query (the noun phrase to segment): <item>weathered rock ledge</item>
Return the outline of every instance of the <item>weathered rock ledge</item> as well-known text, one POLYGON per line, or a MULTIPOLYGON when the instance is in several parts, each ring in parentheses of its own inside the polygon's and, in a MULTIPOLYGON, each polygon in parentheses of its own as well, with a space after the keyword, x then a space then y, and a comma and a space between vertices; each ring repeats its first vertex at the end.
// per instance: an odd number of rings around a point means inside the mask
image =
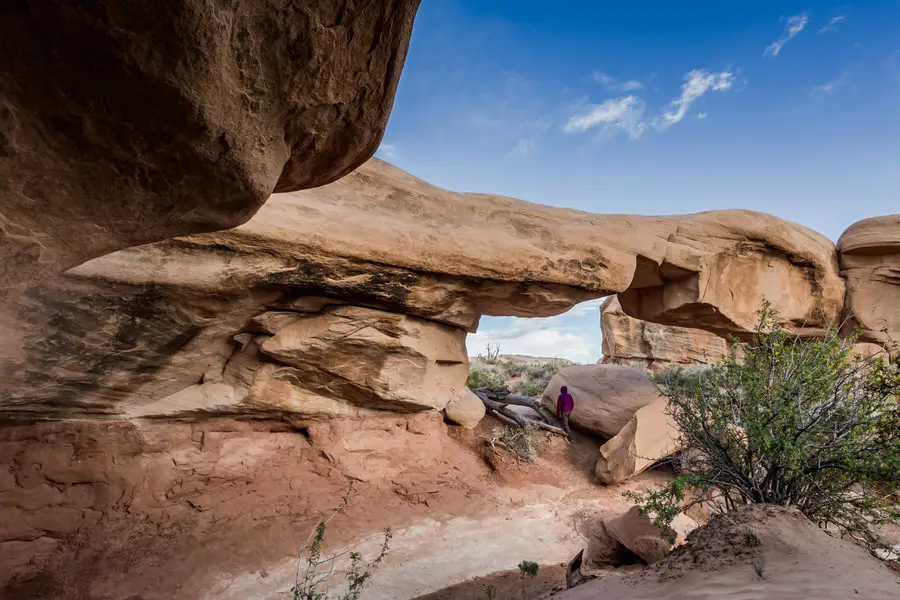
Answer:
POLYGON ((332 184, 313 190, 274 195, 251 221, 232 230, 190 236, 123 250, 98 258, 26 290, 2 315, 8 326, 0 354, 0 417, 7 419, 53 419, 98 416, 164 416, 200 414, 291 415, 303 419, 378 409, 407 411, 441 409, 466 389, 465 333, 476 329, 481 315, 551 316, 587 299, 618 293, 625 314, 653 321, 745 335, 763 298, 771 300, 790 326, 807 333, 840 316, 845 296, 833 244, 813 231, 762 213, 727 211, 668 217, 601 215, 532 204, 510 198, 453 192, 434 187, 384 162, 374 160, 332 184))

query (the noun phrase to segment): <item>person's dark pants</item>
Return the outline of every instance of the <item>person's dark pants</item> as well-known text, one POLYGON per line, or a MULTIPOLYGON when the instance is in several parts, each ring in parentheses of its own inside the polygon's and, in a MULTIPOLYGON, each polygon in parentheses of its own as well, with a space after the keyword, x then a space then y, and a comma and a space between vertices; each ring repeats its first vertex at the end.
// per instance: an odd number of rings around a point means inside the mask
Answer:
POLYGON ((562 412, 560 416, 560 420, 563 428, 567 435, 570 440, 572 439, 572 435, 569 423, 570 412, 562 412))

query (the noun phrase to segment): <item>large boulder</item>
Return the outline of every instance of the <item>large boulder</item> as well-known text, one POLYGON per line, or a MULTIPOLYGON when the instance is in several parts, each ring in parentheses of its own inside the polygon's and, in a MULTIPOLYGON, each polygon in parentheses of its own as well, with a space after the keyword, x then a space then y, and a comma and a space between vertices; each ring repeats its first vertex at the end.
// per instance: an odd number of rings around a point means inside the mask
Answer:
POLYGON ((652 402, 639 408, 633 416, 617 434, 599 448, 600 455, 595 467, 595 474, 598 480, 607 484, 615 484, 626 480, 641 472, 659 460, 676 452, 681 446, 681 438, 679 430, 668 412, 668 402, 666 398, 660 397, 652 402))
POLYGON ((553 411, 562 386, 567 386, 575 401, 575 407, 570 418, 570 423, 579 429, 605 437, 613 437, 628 423, 637 410, 662 398, 658 388, 646 371, 619 365, 588 365, 565 368, 552 377, 542 397, 542 401, 553 411))
POLYGON ((610 296, 601 306, 601 326, 604 364, 623 364, 657 371, 670 366, 686 366, 718 362, 728 351, 728 343, 723 337, 700 329, 663 325, 633 318, 623 311, 617 296, 610 296))
POLYGON ((864 328, 863 340, 873 342, 895 349, 900 341, 900 290, 900 214, 866 219, 854 224, 843 233, 838 243, 840 257, 841 273, 847 280, 846 309, 849 317, 864 328))
POLYGON ((604 520, 605 529, 611 536, 629 550, 649 564, 655 563, 665 558, 676 544, 682 543, 690 532, 697 528, 698 524, 688 517, 682 514, 677 515, 671 525, 672 532, 664 532, 653 523, 649 516, 643 515, 638 507, 634 506, 624 514, 604 520), (674 533, 674 539, 670 536, 674 533))
POLYGON ((2 2, 0 12, 0 190, 0 291, 59 272, 90 259, 122 248, 176 236, 237 226, 250 218, 272 193, 315 187, 337 179, 370 158, 379 145, 392 105, 419 0, 287 2, 276 5, 262 0, 222 3, 199 0, 99 0, 90 2, 2 2))
POLYGON ((466 388, 462 393, 450 399, 444 409, 444 413, 448 420, 456 424, 470 429, 475 427, 484 417, 486 413, 486 409, 484 403, 473 393, 466 388))

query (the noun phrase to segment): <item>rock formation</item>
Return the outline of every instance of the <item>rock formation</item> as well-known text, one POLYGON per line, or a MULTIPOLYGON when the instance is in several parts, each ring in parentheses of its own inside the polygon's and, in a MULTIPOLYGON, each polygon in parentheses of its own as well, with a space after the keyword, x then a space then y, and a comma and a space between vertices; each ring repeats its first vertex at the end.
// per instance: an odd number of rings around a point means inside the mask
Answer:
POLYGON ((0 213, 0 289, 7 293, 11 287, 50 275, 121 248, 182 235, 237 226, 249 219, 271 194, 319 186, 339 178, 370 158, 380 143, 396 90, 419 0, 352 3, 330 0, 275 5, 258 0, 216 4, 198 0, 104 0, 86 3, 42 3, 4 2, 0 8, 0 51, 5 58, 0 69, 0 213))
MULTIPOLYGON (((778 280, 793 293, 772 299, 792 323, 811 326, 840 311, 842 297, 831 243, 804 228, 756 213, 732 211, 675 217, 601 216, 492 196, 453 193, 430 185, 381 161, 373 160, 346 177, 319 189, 275 195, 250 222, 233 230, 195 235, 128 249, 98 258, 29 289, 1 310, 6 332, 0 351, 0 382, 6 392, 0 400, 0 417, 21 419, 209 414, 286 415, 308 418, 372 409, 439 410, 464 390, 466 359, 462 344, 465 332, 475 330, 481 315, 551 316, 581 301, 631 289, 635 300, 668 288, 681 298, 711 265, 726 269, 736 259, 782 266, 746 270, 741 281, 748 290, 778 280)), ((725 302, 726 297, 705 295, 689 306, 704 313, 697 325, 745 331, 751 312, 735 317, 750 304, 707 306, 703 299, 725 302)), ((636 305, 660 320, 688 319, 684 305, 647 303, 636 305)))
POLYGON ((617 434, 600 447, 600 456, 595 467, 595 475, 600 482, 608 484, 620 483, 640 473, 658 461, 677 452, 681 447, 679 429, 667 412, 667 399, 661 396, 651 403, 643 406, 636 411, 632 417, 617 434))
POLYGON ((621 365, 588 365, 567 367, 552 377, 542 397, 542 402, 554 412, 561 386, 566 386, 575 399, 575 408, 570 417, 571 426, 602 437, 613 437, 623 428, 640 408, 662 399, 658 388, 645 371, 621 365))
POLYGON ((873 342, 885 347, 897 349, 900 341, 900 215, 890 215, 863 220, 849 227, 842 235, 838 243, 841 271, 847 282, 846 312, 855 324, 864 327, 863 340, 873 342))
POLYGON ((639 572, 622 577, 605 577, 557 594, 559 600, 595 600, 599 598, 614 598, 618 600, 645 600, 659 598, 674 600, 693 600, 704 598, 794 600, 800 598, 824 600, 845 600, 849 598, 889 600, 897 596, 898 580, 896 573, 873 559, 865 549, 849 540, 830 535, 795 509, 761 505, 750 505, 724 515, 719 515, 690 535, 687 543, 676 549, 664 559, 639 572))
POLYGON ((728 352, 728 343, 723 337, 700 329, 663 325, 633 318, 624 312, 616 296, 610 296, 601 306, 601 323, 604 364, 622 364, 657 371, 670 366, 688 366, 716 362, 728 352))
POLYGON ((653 524, 652 520, 648 516, 641 514, 640 509, 636 506, 630 509, 624 514, 604 520, 604 526, 607 532, 618 542, 649 564, 655 563, 665 558, 676 544, 682 543, 691 531, 697 528, 698 524, 688 517, 682 514, 677 515, 671 525, 674 540, 653 524))

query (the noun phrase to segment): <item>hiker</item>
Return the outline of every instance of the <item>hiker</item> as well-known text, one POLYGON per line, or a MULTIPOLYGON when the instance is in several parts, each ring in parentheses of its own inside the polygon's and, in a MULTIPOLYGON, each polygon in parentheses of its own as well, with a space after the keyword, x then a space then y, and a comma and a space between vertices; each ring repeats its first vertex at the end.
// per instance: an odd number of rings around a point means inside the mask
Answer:
POLYGON ((567 435, 569 441, 573 440, 569 423, 570 414, 574 408, 574 400, 572 395, 568 393, 568 389, 567 386, 562 386, 557 400, 556 413, 567 435))

